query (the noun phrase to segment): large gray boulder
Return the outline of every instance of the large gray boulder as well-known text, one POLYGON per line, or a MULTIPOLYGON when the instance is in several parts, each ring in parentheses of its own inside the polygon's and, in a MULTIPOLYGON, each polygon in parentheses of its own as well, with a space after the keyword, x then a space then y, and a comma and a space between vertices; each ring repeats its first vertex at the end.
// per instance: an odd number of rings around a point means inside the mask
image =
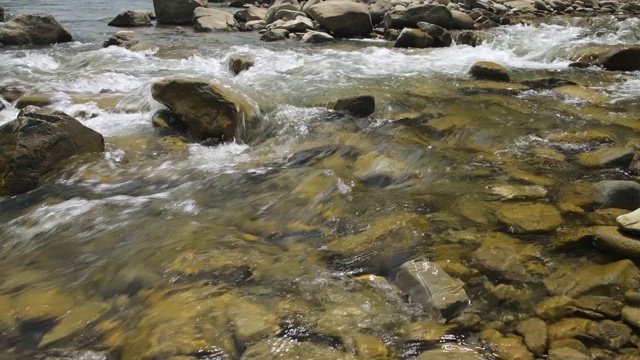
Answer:
POLYGON ((152 12, 145 10, 128 10, 116 16, 112 21, 108 23, 108 26, 121 27, 129 27, 148 26, 152 26, 152 12))
POLYGON ((72 36, 52 15, 43 15, 21 14, 5 23, 0 29, 0 44, 9 45, 44 45, 68 42, 72 41, 72 36))
POLYGON ((347 1, 333 1, 329 2, 324 2, 311 6, 308 10, 308 14, 322 26, 332 32, 336 36, 340 37, 363 36, 369 35, 373 30, 371 19, 368 6, 364 4, 347 1))
POLYGON ((405 10, 393 10, 386 13, 384 17, 384 23, 385 29, 401 29, 407 27, 412 28, 416 28, 418 22, 425 22, 437 25, 447 29, 451 29, 453 25, 453 19, 451 11, 446 6, 438 5, 418 5, 420 6, 411 7, 405 10))
POLYGON ((48 109, 29 106, 22 110, 18 115, 16 119, 0 127, 0 195, 17 195, 34 189, 39 186, 43 176, 50 172, 63 161, 77 155, 104 151, 104 140, 102 135, 82 125, 79 121, 64 113, 48 109))
POLYGON ((165 80, 152 85, 152 97, 169 108, 184 120, 193 134, 202 138, 217 138, 227 142, 235 139, 241 139, 246 132, 258 120, 258 111, 245 98, 230 90, 218 85, 197 79, 183 78, 165 80))
POLYGON ((404 263, 399 270, 396 279, 396 284, 400 290, 407 294, 412 301, 420 304, 428 311, 433 313, 437 316, 447 319, 454 317, 466 308, 469 304, 469 300, 460 280, 454 279, 436 264, 426 260, 415 260, 404 263))
POLYGON ((206 7, 208 3, 208 0, 154 0, 154 8, 158 24, 191 24, 193 21, 194 10, 199 7, 206 7))
POLYGON ((220 10, 208 8, 199 8, 194 11, 193 16, 195 31, 203 32, 222 31, 235 30, 238 26, 238 25, 233 15, 228 12, 220 10))

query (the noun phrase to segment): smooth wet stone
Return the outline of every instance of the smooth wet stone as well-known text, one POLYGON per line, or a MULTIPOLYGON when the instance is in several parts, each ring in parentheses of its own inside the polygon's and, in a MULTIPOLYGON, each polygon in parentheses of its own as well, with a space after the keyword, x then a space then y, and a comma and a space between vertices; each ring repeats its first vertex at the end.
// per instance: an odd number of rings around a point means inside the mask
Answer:
POLYGON ((51 96, 46 94, 28 94, 30 95, 25 95, 21 97, 16 101, 15 106, 18 109, 23 109, 29 106, 45 107, 53 104, 53 100, 51 96))
POLYGON ((110 308, 107 304, 98 302, 89 302, 73 308, 51 331, 44 335, 38 345, 38 347, 44 347, 70 336, 71 336, 81 331, 94 322, 105 312, 110 308))
POLYGON ((616 218, 627 213, 629 211, 624 209, 610 208, 601 208, 587 214, 587 218, 589 226, 616 226, 616 218))
POLYGON ((635 210, 640 208, 640 184, 634 181, 624 180, 603 180, 593 185, 591 195, 592 201, 597 205, 604 207, 620 208, 630 210, 635 210))
POLYGON ((584 343, 577 339, 571 338, 564 338, 566 339, 557 340, 549 343, 549 351, 556 349, 568 348, 579 352, 585 355, 590 356, 590 352, 584 343))
POLYGON ((195 135, 204 138, 217 138, 227 142, 237 138, 242 139, 258 120, 258 111, 248 100, 239 94, 220 85, 215 84, 200 80, 187 78, 176 78, 154 83, 152 87, 152 97, 172 110, 184 120, 195 135))
POLYGON ((548 325, 547 328, 548 337, 550 342, 554 342, 559 340, 579 337, 588 335, 597 323, 591 320, 582 318, 575 317, 573 318, 565 318, 557 322, 548 325))
POLYGON ((161 130, 174 130, 178 132, 184 132, 188 130, 188 126, 181 117, 176 114, 172 111, 168 109, 159 109, 152 117, 152 125, 157 128, 161 130))
POLYGON ((417 24, 420 22, 425 22, 437 25, 446 29, 452 29, 453 19, 451 12, 446 6, 425 4, 410 7, 405 9, 398 9, 387 12, 384 16, 384 23, 385 29, 417 28, 417 24))
POLYGON ((640 305, 640 292, 636 290, 632 290, 625 292, 624 297, 625 297, 625 301, 627 304, 634 305, 640 305))
POLYGON ((614 135, 605 130, 589 130, 583 132, 573 133, 569 132, 555 133, 549 134, 545 136, 546 140, 557 143, 580 144, 612 144, 616 142, 614 135))
POLYGON ((508 227, 508 231, 518 234, 542 233, 555 231, 562 223, 562 218, 558 210, 554 207, 550 205, 534 203, 516 203, 512 204, 500 204, 496 211, 496 216, 499 221, 508 227))
POLYGON ((114 358, 108 352, 104 351, 76 350, 74 349, 54 349, 46 351, 43 358, 45 360, 111 360, 114 358))
POLYGON ((455 10, 451 10, 452 16, 452 29, 469 30, 475 30, 475 24, 472 18, 467 14, 463 12, 455 10))
POLYGON ((620 261, 604 265, 592 264, 584 264, 561 267, 545 279, 544 283, 548 291, 553 295, 566 295, 572 297, 576 297, 584 295, 608 295, 640 287, 640 271, 631 260, 620 260, 620 261))
POLYGON ((102 135, 85 126, 75 119, 64 113, 44 108, 29 106, 21 111, 16 119, 1 126, 0 133, 0 195, 15 195, 35 189, 39 186, 43 176, 56 168, 62 162, 70 158, 91 153, 99 153, 104 151, 104 140, 102 135))
POLYGON ((510 77, 507 69, 503 66, 496 63, 491 62, 487 61, 482 61, 480 62, 476 62, 471 68, 469 72, 472 78, 479 80, 506 81, 506 82, 510 81, 510 77))
POLYGON ((625 323, 626 323, 637 330, 640 329, 640 308, 636 307, 624 307, 621 312, 622 317, 625 323))
POLYGON ((633 235, 640 235, 640 209, 637 209, 632 212, 622 215, 618 216, 616 219, 616 223, 620 230, 626 233, 633 235))
POLYGON ((141 42, 136 38, 136 33, 132 31, 118 31, 102 43, 103 47, 115 46, 122 47, 128 49, 132 49, 141 42))
POLYGON ((252 56, 240 54, 232 54, 229 59, 229 68, 233 74, 237 75, 241 72, 249 69, 255 65, 255 60, 252 56))
POLYGON ((64 43, 72 41, 72 37, 69 31, 62 26, 52 15, 45 15, 21 14, 5 22, 0 29, 0 44, 9 45, 46 45, 58 43, 64 43))
POLYGON ((480 334, 480 340, 485 341, 494 351, 498 358, 502 359, 525 360, 533 360, 534 356, 528 349, 526 345, 523 343, 522 338, 514 336, 510 337, 503 336, 499 331, 492 329, 485 329, 480 334))
POLYGON ((404 293, 408 294, 412 301, 420 304, 429 312, 433 312, 437 315, 444 318, 450 318, 454 317, 466 308, 469 304, 469 299, 466 294, 461 281, 451 278, 447 273, 434 263, 426 260, 414 260, 403 264, 399 270, 396 279, 396 284, 404 293))
POLYGON ((627 168, 631 163, 635 154, 635 150, 633 149, 617 147, 607 147, 590 152, 580 154, 577 158, 579 164, 583 166, 592 168, 603 167, 618 167, 627 168))
POLYGON ((381 340, 376 337, 362 334, 354 335, 355 346, 357 353, 361 358, 372 359, 385 359, 389 357, 389 349, 383 344, 381 340))
POLYGON ((443 341, 449 336, 450 337, 455 335, 456 324, 444 324, 434 320, 423 320, 421 321, 414 322, 404 325, 402 328, 403 339, 408 342, 423 342, 433 344, 443 341))
POLYGON ((640 239, 620 232, 618 228, 613 226, 603 226, 601 227, 597 227, 594 233, 595 237, 595 241, 594 242, 596 246, 606 252, 611 252, 612 254, 628 258, 636 259, 640 259, 640 239))
POLYGON ((640 46, 633 46, 631 47, 627 47, 620 49, 615 49, 603 55, 596 61, 597 65, 601 66, 607 70, 614 71, 636 71, 640 70, 640 46))
POLYGON ((275 338, 260 342, 248 348, 242 355, 241 360, 264 360, 269 359, 292 360, 306 359, 323 360, 356 360, 356 357, 330 347, 311 343, 306 341, 301 342, 285 339, 287 338, 275 338))
POLYGON ((600 91, 580 86, 574 85, 564 85, 566 86, 557 87, 553 89, 553 91, 567 98, 572 99, 576 99, 593 103, 597 104, 601 104, 611 100, 611 99, 607 94, 600 91))
POLYGON ((437 349, 428 350, 420 354, 415 360, 481 360, 486 359, 477 350, 470 347, 454 344, 444 344, 441 348, 437 349))
POLYGON ((257 342, 264 338, 278 334, 280 331, 278 320, 272 312, 264 306, 256 302, 248 301, 238 297, 228 296, 220 300, 226 302, 226 316, 234 330, 234 339, 244 347, 257 342))
POLYGON ((529 318, 518 324, 515 330, 518 334, 522 335, 525 343, 531 352, 532 352, 537 356, 542 356, 546 353, 548 342, 546 322, 538 318, 529 318))
POLYGON ((491 278, 502 279, 509 281, 513 281, 520 282, 525 281, 529 278, 526 270, 522 264, 515 251, 511 246, 482 246, 473 253, 474 261, 480 270, 491 278))
POLYGON ((542 319, 547 321, 552 320, 557 320, 562 318, 568 315, 572 312, 570 308, 575 305, 575 300, 569 297, 565 296, 554 296, 545 299, 537 304, 536 303, 535 310, 535 314, 542 319))
POLYGON ((563 347, 564 348, 553 349, 549 350, 547 359, 550 360, 591 360, 591 357, 571 348, 563 347))

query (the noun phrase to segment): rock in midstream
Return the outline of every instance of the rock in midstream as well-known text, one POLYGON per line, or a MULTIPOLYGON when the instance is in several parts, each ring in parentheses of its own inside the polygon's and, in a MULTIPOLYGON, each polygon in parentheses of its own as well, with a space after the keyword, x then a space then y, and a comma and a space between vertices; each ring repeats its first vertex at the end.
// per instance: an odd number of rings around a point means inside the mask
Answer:
POLYGON ((366 117, 372 114, 375 110, 375 97, 368 95, 362 95, 358 96, 355 96, 344 98, 339 99, 333 102, 329 103, 328 107, 329 107, 337 111, 345 112, 358 117, 366 117))
POLYGON ((632 235, 636 235, 640 236, 640 209, 637 209, 632 212, 627 214, 621 215, 616 218, 616 222, 621 231, 625 232, 632 235))
POLYGON ((23 193, 36 188, 40 184, 42 176, 53 170, 58 164, 67 159, 77 155, 104 151, 104 140, 102 135, 84 126, 78 121, 65 113, 48 109, 28 106, 18 114, 16 119, 0 127, 0 173, 2 177, 0 181, 0 195, 13 195, 23 193))
POLYGON ((464 310, 470 303, 461 281, 454 279, 435 263, 425 260, 416 260, 407 262, 400 267, 396 279, 396 284, 404 293, 408 294, 410 299, 414 302, 421 304, 427 312, 433 312, 439 317, 447 319, 454 317, 464 310))
POLYGON ((255 58, 248 55, 238 54, 232 54, 229 59, 229 70, 236 75, 243 71, 247 70, 255 65, 255 58))
POLYGON ((561 267, 554 272, 545 279, 544 283, 548 291, 553 295, 566 295, 572 297, 594 294, 610 294, 618 292, 623 293, 627 290, 640 288, 640 271, 631 260, 621 260, 616 262, 604 265, 592 264, 587 265, 583 264, 561 267))
POLYGON ((153 25, 151 21, 153 16, 153 12, 146 10, 128 10, 116 16, 112 21, 108 23, 108 26, 121 27, 130 27, 149 26, 153 25))
POLYGON ((603 180, 593 185, 591 196, 593 202, 597 205, 603 207, 626 209, 632 211, 640 207, 640 184, 634 181, 626 180, 603 180))
POLYGON ((57 43, 63 43, 72 41, 72 36, 52 15, 43 15, 21 14, 6 22, 0 29, 0 44, 9 45, 45 45, 57 43))
POLYGON ((475 63, 471 68, 469 73, 474 79, 481 80, 503 81, 508 82, 510 81, 510 76, 507 69, 503 66, 496 63, 491 62, 487 61, 481 61, 475 63))
POLYGON ((603 250, 607 251, 619 256, 631 259, 640 259, 640 239, 635 238, 624 234, 619 231, 617 227, 611 226, 603 226, 601 227, 597 227, 595 231, 595 245, 603 250))
POLYGON ((258 110, 240 95, 219 85, 196 79, 182 78, 164 80, 152 85, 152 97, 168 107, 185 121, 194 135, 204 138, 218 138, 224 141, 239 140, 258 122, 258 110))

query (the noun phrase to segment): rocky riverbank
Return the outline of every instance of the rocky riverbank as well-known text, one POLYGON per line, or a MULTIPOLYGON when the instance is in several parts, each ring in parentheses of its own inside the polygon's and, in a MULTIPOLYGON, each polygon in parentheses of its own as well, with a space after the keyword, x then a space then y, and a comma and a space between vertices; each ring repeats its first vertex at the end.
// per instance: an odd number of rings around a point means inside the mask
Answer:
POLYGON ((0 309, 0 352, 14 359, 431 359, 640 359, 640 185, 640 109, 636 92, 639 33, 633 31, 635 2, 545 1, 378 2, 234 3, 238 12, 201 0, 155 1, 155 11, 129 10, 103 23, 128 29, 86 46, 69 40, 83 36, 50 16, 17 15, 0 30, 4 45, 16 75, 0 85, 4 113, 16 112, 0 129, 0 309), (545 30, 545 36, 577 29, 556 25, 565 14, 586 16, 576 22, 600 27, 571 37, 577 46, 544 59, 531 50, 514 63, 506 54, 517 46, 495 40, 518 31, 545 30), (204 41, 244 30, 241 39, 285 40, 228 46, 204 41), (482 53, 458 69, 429 73, 439 62, 456 63, 462 51, 482 53), (612 38, 616 32, 627 42, 602 45, 593 38, 612 38), (135 87, 117 82, 122 79, 144 79, 135 87), (29 63, 44 57, 44 70, 29 63), (209 46, 222 54, 206 57, 209 46))

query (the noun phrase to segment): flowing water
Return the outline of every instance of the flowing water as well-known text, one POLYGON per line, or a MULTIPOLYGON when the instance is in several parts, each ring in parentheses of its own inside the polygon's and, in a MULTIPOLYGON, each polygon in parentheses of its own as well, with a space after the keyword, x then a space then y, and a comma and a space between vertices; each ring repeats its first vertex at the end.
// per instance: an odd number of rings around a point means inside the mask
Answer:
MULTIPOLYGON (((634 175, 619 169, 586 169, 575 162, 576 154, 595 148, 593 143, 554 142, 552 135, 598 130, 609 134, 621 146, 640 146, 640 74, 568 68, 569 58, 581 49, 640 42, 640 19, 555 19, 534 25, 515 25, 487 31, 487 41, 479 47, 455 46, 446 49, 398 50, 379 40, 342 41, 331 45, 311 46, 294 42, 261 43, 256 33, 201 34, 170 27, 136 29, 150 49, 136 52, 116 47, 102 48, 100 43, 116 30, 105 25, 120 10, 151 7, 151 1, 3 1, 7 13, 51 13, 74 34, 75 42, 36 49, 8 48, 0 49, 0 85, 20 83, 55 98, 52 107, 83 119, 85 125, 105 135, 106 153, 67 163, 39 189, 19 196, 0 199, 0 308, 3 331, 0 348, 6 358, 29 358, 52 347, 107 350, 123 359, 163 359, 175 354, 215 359, 216 348, 239 357, 248 342, 237 317, 253 323, 273 318, 274 336, 308 340, 352 353, 366 335, 387 346, 389 358, 412 357, 412 345, 402 339, 407 324, 427 318, 420 308, 409 303, 386 284, 393 282, 397 266, 412 258, 429 258, 464 280, 474 310, 484 323, 522 319, 545 291, 540 280, 563 264, 581 261, 606 262, 607 255, 592 247, 569 252, 550 251, 557 234, 510 236, 491 213, 501 200, 492 189, 502 185, 534 185, 545 190, 535 201, 562 206, 570 189, 606 178, 627 179, 634 175), (171 76, 189 76, 220 83, 247 96, 263 110, 263 134, 246 143, 206 146, 159 135, 150 123, 151 114, 163 107, 150 97, 150 84, 171 76), (470 266, 473 251, 485 237, 512 244, 536 281, 514 286, 527 294, 521 302, 499 305, 486 288, 494 286, 470 266), (550 76, 575 81, 584 87, 559 90, 533 90, 470 80, 466 74, 473 63, 484 59, 508 66, 515 82, 550 76), (357 119, 327 110, 322 104, 353 94, 370 94, 376 97, 376 112, 368 119, 357 119), (249 53, 257 59, 254 68, 233 77, 226 64, 233 53, 249 53), (226 314, 234 325, 230 331, 215 311, 226 314), (387 278, 368 282, 359 276, 372 274, 387 278), (350 245, 365 233, 365 245, 350 245)), ((585 225, 585 216, 564 211, 562 228, 571 232, 585 225)), ((453 340, 476 346, 477 331, 457 332, 453 340)), ((7 103, 0 124, 14 119, 18 111, 7 103)))

